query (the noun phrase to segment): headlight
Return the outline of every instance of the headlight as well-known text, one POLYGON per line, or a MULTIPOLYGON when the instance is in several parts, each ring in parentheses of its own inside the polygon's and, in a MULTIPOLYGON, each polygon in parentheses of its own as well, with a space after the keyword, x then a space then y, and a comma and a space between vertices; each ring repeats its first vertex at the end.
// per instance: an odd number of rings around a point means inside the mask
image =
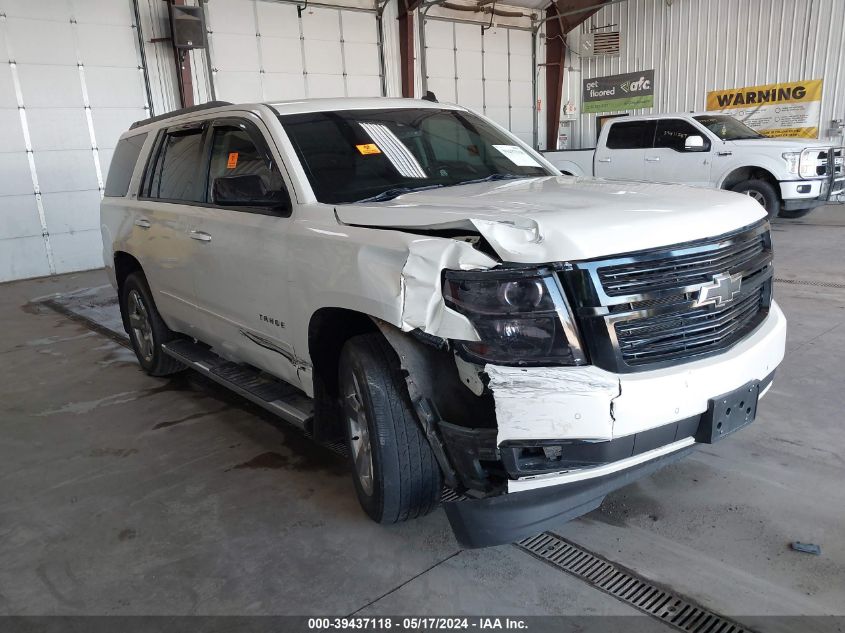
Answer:
POLYGON ((788 173, 797 175, 799 171, 799 167, 801 152, 789 152, 781 154, 787 164, 787 169, 788 173))
POLYGON ((787 169, 788 173, 798 175, 803 178, 813 178, 825 175, 827 163, 826 153, 815 149, 806 149, 800 152, 791 152, 783 153, 782 156, 787 164, 787 169), (823 154, 824 158, 820 158, 823 154))
POLYGON ((469 359, 503 365, 577 365, 586 362, 571 317, 554 269, 545 268, 481 271, 444 271, 443 296, 447 305, 468 318, 476 329, 481 340, 477 342, 458 341, 459 348, 469 359))

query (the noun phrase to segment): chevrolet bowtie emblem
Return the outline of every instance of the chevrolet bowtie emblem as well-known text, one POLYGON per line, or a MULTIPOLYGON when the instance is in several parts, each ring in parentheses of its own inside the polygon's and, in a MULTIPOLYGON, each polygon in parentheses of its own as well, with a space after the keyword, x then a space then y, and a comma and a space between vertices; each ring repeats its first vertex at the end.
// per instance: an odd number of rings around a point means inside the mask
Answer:
POLYGON ((712 276, 714 277, 712 283, 706 284, 700 288, 696 302, 696 306, 703 306, 711 304, 719 306, 732 300, 740 292, 742 280, 742 273, 731 275, 724 273, 712 276))

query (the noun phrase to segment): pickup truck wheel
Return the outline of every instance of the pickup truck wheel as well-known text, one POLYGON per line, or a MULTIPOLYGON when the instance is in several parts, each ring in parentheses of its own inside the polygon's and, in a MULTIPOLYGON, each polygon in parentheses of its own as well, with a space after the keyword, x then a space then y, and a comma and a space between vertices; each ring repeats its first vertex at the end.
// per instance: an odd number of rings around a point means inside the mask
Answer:
POLYGON ((176 334, 168 328, 161 318, 154 303, 150 289, 143 274, 137 272, 128 276, 123 285, 121 299, 123 312, 129 324, 129 335, 132 346, 140 365, 151 376, 166 376, 186 369, 186 367, 174 359, 164 354, 160 345, 176 338, 176 334))
POLYGON ((796 219, 801 218, 809 214, 813 210, 813 206, 809 208, 791 209, 781 209, 778 215, 778 217, 789 219, 796 219))
POLYGON ((780 209, 780 201, 776 192, 773 186, 764 180, 751 179, 739 183, 732 187, 732 191, 745 194, 755 200, 764 207, 770 220, 777 216, 780 209))
POLYGON ((381 523, 394 523, 425 515, 436 507, 441 496, 442 482, 440 470, 414 413, 395 352, 379 333, 356 336, 348 340, 342 351, 339 366, 340 394, 352 464, 355 489, 361 506, 374 521, 381 523))

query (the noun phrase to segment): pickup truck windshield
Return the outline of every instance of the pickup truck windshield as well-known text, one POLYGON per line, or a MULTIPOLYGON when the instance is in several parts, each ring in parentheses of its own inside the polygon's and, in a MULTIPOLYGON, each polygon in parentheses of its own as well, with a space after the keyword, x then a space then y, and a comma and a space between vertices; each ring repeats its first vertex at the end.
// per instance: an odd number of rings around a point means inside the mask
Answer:
POLYGON ((763 138, 763 136, 733 117, 725 115, 703 115, 693 117, 721 139, 728 141, 763 138))
POLYGON ((318 200, 325 203, 378 202, 391 199, 409 191, 454 186, 478 181, 545 176, 553 174, 511 139, 480 118, 466 112, 444 109, 398 108, 384 109, 320 112, 279 116, 280 121, 290 139, 318 200))

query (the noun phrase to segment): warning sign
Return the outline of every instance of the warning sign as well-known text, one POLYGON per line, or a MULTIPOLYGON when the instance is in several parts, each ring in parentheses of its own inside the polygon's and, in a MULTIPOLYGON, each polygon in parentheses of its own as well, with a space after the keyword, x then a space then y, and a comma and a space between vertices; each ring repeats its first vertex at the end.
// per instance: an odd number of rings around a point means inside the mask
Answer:
POLYGON ((823 84, 822 79, 804 81, 772 84, 709 92, 707 96, 706 108, 708 112, 728 114, 740 120, 761 134, 770 137, 791 137, 818 138, 823 84))

